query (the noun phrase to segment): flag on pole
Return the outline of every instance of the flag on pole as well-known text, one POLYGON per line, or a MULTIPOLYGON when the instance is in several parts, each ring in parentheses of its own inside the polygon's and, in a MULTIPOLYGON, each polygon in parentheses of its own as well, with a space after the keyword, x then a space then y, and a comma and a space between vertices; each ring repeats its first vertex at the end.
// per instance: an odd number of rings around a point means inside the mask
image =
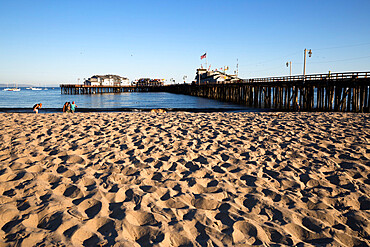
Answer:
POLYGON ((201 57, 200 56, 201 60, 205 58, 206 58, 206 53, 204 53, 201 57))

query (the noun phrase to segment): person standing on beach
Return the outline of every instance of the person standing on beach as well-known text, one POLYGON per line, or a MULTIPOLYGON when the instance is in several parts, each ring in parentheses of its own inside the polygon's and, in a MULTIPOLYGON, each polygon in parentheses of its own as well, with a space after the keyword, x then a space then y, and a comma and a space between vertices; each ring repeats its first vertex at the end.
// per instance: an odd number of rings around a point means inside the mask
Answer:
POLYGON ((38 108, 39 110, 42 106, 42 103, 38 103, 40 104, 35 104, 33 107, 33 112, 34 110, 37 115, 38 113, 38 108))
POLYGON ((73 101, 71 105, 71 112, 74 113, 75 111, 75 109, 77 106, 74 101, 73 101))

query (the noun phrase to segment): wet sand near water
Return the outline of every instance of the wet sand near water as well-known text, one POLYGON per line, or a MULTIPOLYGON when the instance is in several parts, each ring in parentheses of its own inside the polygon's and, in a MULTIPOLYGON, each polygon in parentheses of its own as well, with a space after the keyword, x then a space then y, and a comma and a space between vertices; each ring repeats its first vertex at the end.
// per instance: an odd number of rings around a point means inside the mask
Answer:
POLYGON ((142 246, 247 246, 251 245, 348 246, 370 246, 370 114, 332 113, 149 113, 102 113, 46 114, 6 113, 0 115, 0 246, 142 246))

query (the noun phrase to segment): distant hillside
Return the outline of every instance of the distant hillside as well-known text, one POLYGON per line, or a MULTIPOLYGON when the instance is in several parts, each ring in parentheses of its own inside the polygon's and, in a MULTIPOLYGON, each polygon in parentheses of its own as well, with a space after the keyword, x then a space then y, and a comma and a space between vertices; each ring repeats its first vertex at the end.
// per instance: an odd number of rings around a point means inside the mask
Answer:
MULTIPOLYGON (((41 85, 25 84, 16 84, 17 87, 45 87, 45 85, 39 86, 41 85)), ((14 87, 15 85, 14 83, 4 84, 5 83, 0 83, 0 87, 14 87)), ((46 87, 59 87, 59 85, 46 85, 46 87)))
MULTIPOLYGON (((2 83, 4 84, 0 84, 0 87, 13 87, 16 85, 13 83, 6 84, 2 83)), ((27 84, 18 84, 15 86, 20 87, 32 87, 35 85, 27 84)))

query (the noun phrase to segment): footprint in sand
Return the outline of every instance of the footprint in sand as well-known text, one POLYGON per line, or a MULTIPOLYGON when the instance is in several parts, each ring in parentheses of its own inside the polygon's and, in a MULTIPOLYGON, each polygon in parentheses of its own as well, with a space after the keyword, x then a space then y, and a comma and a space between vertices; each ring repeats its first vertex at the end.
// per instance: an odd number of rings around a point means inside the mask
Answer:
POLYGON ((116 230, 116 226, 114 222, 115 221, 109 220, 108 221, 104 223, 101 227, 99 227, 97 231, 103 236, 106 242, 106 246, 113 246, 115 242, 115 238, 118 237, 118 234, 116 230))
POLYGON ((23 200, 18 200, 17 203, 17 209, 20 211, 24 211, 28 209, 29 207, 30 209, 30 205, 28 201, 26 200, 21 199, 23 200))
POLYGON ((64 161, 67 164, 85 164, 85 159, 78 155, 64 155, 66 156, 61 156, 60 159, 64 161))
POLYGON ((0 227, 3 228, 3 226, 9 222, 13 221, 14 219, 18 218, 19 214, 19 210, 17 210, 17 208, 13 206, 7 205, 3 205, 1 206, 0 207, 0 227))
POLYGON ((122 203, 110 203, 109 205, 109 209, 111 213, 110 212, 109 217, 114 218, 112 219, 123 220, 126 216, 126 208, 122 206, 122 203))
POLYGON ((84 228, 78 228, 74 233, 71 238, 71 243, 72 241, 73 246, 98 246, 98 243, 101 242, 100 238, 94 233, 84 228))
POLYGON ((60 184, 61 180, 62 179, 58 176, 54 175, 50 173, 45 173, 38 177, 39 179, 47 182, 51 185, 51 189, 55 189, 60 184))
POLYGON ((10 197, 12 197, 16 195, 16 191, 14 189, 10 189, 5 191, 4 190, 3 195, 10 197))
POLYGON ((94 199, 84 200, 79 206, 79 209, 82 209, 90 219, 94 218, 101 210, 102 206, 102 204, 101 202, 94 199))
POLYGON ((93 186, 97 185, 96 184, 96 183, 95 179, 87 177, 83 177, 80 181, 82 186, 88 187, 93 186))
POLYGON ((256 206, 256 205, 261 203, 259 198, 255 195, 249 194, 248 193, 245 197, 247 198, 243 201, 243 205, 250 210, 248 211, 251 212, 256 206))
POLYGON ((291 238, 287 236, 283 233, 276 229, 272 227, 266 226, 262 226, 263 229, 269 241, 267 242, 272 242, 274 243, 286 245, 291 246, 293 245, 293 242, 291 238))
POLYGON ((169 208, 182 209, 188 208, 188 205, 178 199, 171 198, 165 201, 165 205, 169 208))
POLYGON ((70 239, 76 231, 78 228, 78 226, 76 225, 74 226, 73 226, 64 231, 63 234, 64 236, 70 239))
POLYGON ((72 198, 75 198, 83 194, 81 192, 80 190, 77 186, 73 185, 68 185, 65 190, 63 194, 64 196, 72 198))
POLYGON ((211 199, 207 199, 202 197, 200 198, 192 199, 191 203, 195 208, 200 209, 210 210, 214 210, 218 208, 220 204, 218 201, 211 199))
POLYGON ((262 228, 247 221, 239 221, 234 223, 233 228, 234 230, 232 234, 233 240, 235 244, 245 244, 249 245, 258 244, 262 244, 262 241, 266 241, 267 240, 267 236, 263 230, 262 228))
POLYGON ((128 224, 127 226, 123 225, 123 236, 126 238, 136 242, 137 243, 141 246, 152 246, 156 244, 160 243, 164 240, 165 236, 163 232, 157 229, 150 226, 140 226, 132 225, 128 224))
POLYGON ((126 214, 126 218, 125 218, 130 224, 138 226, 158 225, 159 223, 154 217, 154 216, 152 213, 140 210, 136 210, 138 211, 127 211, 126 214))
POLYGON ((152 193, 156 191, 157 189, 155 187, 148 185, 143 185, 145 186, 140 186, 140 189, 144 192, 148 193, 152 193))
POLYGON ((47 229, 45 230, 55 231, 63 222, 63 213, 61 212, 55 212, 57 213, 50 214, 43 217, 39 222, 37 226, 38 228, 47 229))

